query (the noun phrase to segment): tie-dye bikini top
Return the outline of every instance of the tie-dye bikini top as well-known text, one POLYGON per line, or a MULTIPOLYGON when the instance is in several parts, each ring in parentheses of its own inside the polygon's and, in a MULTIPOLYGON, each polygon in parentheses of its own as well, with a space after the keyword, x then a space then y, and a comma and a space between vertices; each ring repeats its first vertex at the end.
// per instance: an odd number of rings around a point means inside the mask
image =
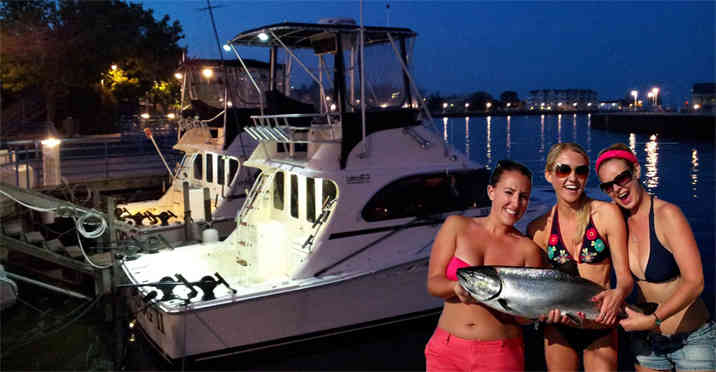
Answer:
POLYGON ((555 266, 559 267, 566 264, 573 265, 575 261, 578 263, 589 263, 591 264, 600 262, 610 256, 609 248, 604 239, 600 235, 593 223, 591 216, 586 227, 582 245, 577 260, 573 258, 563 242, 562 235, 559 228, 559 224, 557 208, 555 209, 551 232, 548 242, 547 251, 547 255, 550 262, 555 266))

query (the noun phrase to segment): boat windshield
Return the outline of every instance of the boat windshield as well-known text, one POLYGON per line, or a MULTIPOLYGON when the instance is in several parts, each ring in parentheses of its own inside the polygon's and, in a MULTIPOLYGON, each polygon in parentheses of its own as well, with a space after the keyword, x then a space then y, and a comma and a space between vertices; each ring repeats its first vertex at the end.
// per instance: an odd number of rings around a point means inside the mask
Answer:
MULTIPOLYGON (((259 59, 268 57, 267 63, 274 65, 270 80, 271 90, 289 98, 280 102, 285 108, 287 102, 308 104, 312 106, 311 112, 321 113, 336 112, 360 112, 360 77, 361 69, 360 46, 360 27, 354 24, 319 24, 285 23, 262 27, 239 34, 230 42, 240 59, 259 59), (266 48, 270 51, 267 57, 266 48)), ((403 28, 365 27, 363 64, 365 77, 365 103, 368 110, 375 111, 393 108, 417 108, 417 100, 411 95, 407 78, 403 72, 401 60, 408 66, 412 58, 412 51, 416 34, 411 30, 403 28)), ((271 109, 270 96, 265 105, 271 109)))

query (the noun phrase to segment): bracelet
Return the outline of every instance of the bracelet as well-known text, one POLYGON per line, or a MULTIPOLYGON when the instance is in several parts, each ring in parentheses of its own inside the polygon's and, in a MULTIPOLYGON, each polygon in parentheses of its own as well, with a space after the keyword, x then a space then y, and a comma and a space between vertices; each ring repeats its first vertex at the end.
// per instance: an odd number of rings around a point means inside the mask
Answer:
POLYGON ((652 314, 655 319, 655 324, 657 328, 661 326, 662 320, 657 316, 655 312, 652 314))

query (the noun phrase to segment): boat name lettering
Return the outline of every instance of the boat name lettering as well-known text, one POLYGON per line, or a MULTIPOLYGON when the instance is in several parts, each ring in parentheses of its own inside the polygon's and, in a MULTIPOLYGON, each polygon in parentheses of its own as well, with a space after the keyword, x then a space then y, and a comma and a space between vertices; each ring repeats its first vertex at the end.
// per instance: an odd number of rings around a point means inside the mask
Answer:
POLYGON ((370 174, 362 173, 364 174, 346 176, 346 182, 349 184, 355 184, 370 183, 370 174))

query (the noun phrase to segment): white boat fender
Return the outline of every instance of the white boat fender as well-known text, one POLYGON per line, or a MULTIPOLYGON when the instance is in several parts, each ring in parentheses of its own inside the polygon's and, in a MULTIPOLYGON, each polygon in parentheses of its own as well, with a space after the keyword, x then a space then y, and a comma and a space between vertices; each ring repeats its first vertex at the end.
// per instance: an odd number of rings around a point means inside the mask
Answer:
POLYGON ((217 242, 219 239, 218 234, 218 230, 213 228, 207 228, 202 231, 202 242, 204 243, 208 243, 217 242))

